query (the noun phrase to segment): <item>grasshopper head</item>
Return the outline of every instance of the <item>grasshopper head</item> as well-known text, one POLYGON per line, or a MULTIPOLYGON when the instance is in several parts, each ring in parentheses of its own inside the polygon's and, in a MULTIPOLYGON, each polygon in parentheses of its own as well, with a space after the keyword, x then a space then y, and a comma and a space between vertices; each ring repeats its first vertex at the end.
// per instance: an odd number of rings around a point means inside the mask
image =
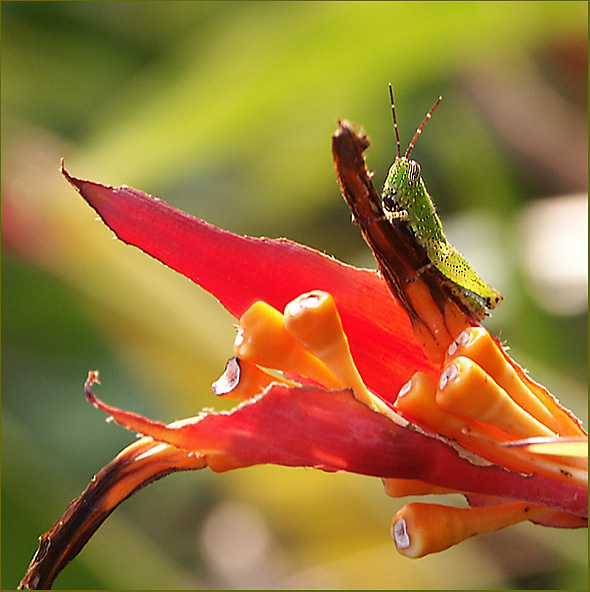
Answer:
POLYGON ((418 189, 421 177, 421 171, 420 166, 415 160, 409 160, 405 157, 398 156, 391 167, 382 192, 382 206, 386 211, 391 212, 402 209, 407 209, 418 189))
POLYGON ((486 307, 491 310, 498 306, 503 299, 502 295, 494 289, 491 289, 491 294, 486 297, 486 307))
POLYGON ((397 123, 392 86, 389 84, 393 122, 397 146, 397 156, 388 174, 382 194, 382 206, 388 212, 407 210, 412 207, 414 197, 419 190, 421 178, 420 166, 413 160, 408 159, 417 139, 422 132, 426 123, 442 99, 440 96, 420 125, 410 143, 403 158, 401 154, 400 141, 397 123))

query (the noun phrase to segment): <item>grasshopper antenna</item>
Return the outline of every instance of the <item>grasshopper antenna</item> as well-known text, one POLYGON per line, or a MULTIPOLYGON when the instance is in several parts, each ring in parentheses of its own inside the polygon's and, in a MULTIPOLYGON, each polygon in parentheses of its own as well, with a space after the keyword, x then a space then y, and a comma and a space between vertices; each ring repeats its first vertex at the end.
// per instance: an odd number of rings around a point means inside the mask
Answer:
POLYGON ((397 146, 397 157, 400 158, 401 154, 401 150, 400 141, 397 122, 396 117, 394 102, 394 97, 391 83, 389 83, 389 89, 391 101, 392 114, 393 118, 393 124, 396 138, 397 146))
MULTIPOLYGON (((413 148, 418 137, 422 132, 427 122, 442 99, 442 96, 440 96, 436 102, 429 112, 428 112, 419 128, 418 129, 415 134, 409 145, 404 158, 407 160, 413 148)), ((398 156, 399 154, 399 138, 398 140, 398 156)), ((396 131, 397 133, 397 126, 396 131)))

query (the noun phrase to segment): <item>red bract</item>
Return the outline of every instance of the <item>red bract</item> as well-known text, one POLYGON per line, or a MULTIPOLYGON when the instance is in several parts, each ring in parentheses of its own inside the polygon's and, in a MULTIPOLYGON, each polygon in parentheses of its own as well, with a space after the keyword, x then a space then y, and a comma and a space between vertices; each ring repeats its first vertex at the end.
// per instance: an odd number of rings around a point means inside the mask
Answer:
MULTIPOLYGON (((377 273, 348 266, 308 248, 286 240, 259 239, 234 235, 178 210, 162 201, 130 187, 115 188, 73 177, 64 170, 64 174, 121 240, 139 247, 191 279, 215 295, 238 318, 257 299, 280 309, 300 293, 317 288, 333 294, 356 363, 365 384, 385 401, 393 402, 403 384, 419 370, 438 376, 439 369, 425 357, 417 343, 407 317, 377 273)), ((262 463, 313 466, 329 470, 346 470, 378 476, 420 479, 455 489, 526 499, 584 515, 586 502, 577 486, 549 487, 542 477, 526 477, 494 467, 483 468, 461 458, 452 448, 431 437, 399 427, 345 393, 327 393, 321 389, 289 389, 273 387, 261 398, 241 405, 230 414, 211 415, 183 421, 174 431, 161 424, 157 439, 200 452, 226 452, 240 466, 262 463), (170 440, 171 431, 183 434, 183 440, 170 440)), ((148 426, 140 423, 129 428, 146 435, 148 426)), ((101 404, 102 408, 119 420, 117 409, 101 404)), ((128 416, 120 422, 130 425, 128 416)))
POLYGON ((415 479, 452 489, 526 500, 584 515, 588 499, 579 497, 584 488, 566 484, 556 487, 546 478, 535 476, 524 477, 497 466, 478 466, 463 458, 451 447, 436 439, 392 423, 389 419, 359 402, 350 391, 331 391, 310 387, 289 388, 281 385, 273 385, 261 396, 245 402, 229 413, 210 413, 168 424, 158 423, 105 404, 94 396, 88 387, 95 377, 91 376, 87 389, 90 401, 129 429, 152 436, 156 440, 205 455, 209 468, 222 471, 252 465, 269 463, 290 466, 307 466, 329 471, 345 471, 385 478, 415 479))
MULTIPOLYGON (((437 415, 440 431, 415 411, 417 398, 438 390, 461 390, 447 369, 444 386, 438 383, 444 365, 425 356, 406 312, 417 301, 423 287, 416 281, 404 309, 378 272, 352 267, 289 240, 242 237, 229 233, 174 208, 160 200, 130 187, 112 187, 74 177, 62 167, 63 174, 123 242, 135 245, 212 293, 241 323, 235 355, 244 359, 241 403, 230 412, 206 413, 166 425, 104 403, 91 391, 99 373, 91 372, 85 388, 89 400, 120 424, 147 437, 123 450, 95 479, 41 541, 41 546, 20 586, 24 588, 49 587, 57 573, 73 558, 114 507, 144 484, 175 471, 209 467, 217 472, 264 463, 318 468, 327 471, 346 471, 385 478, 387 491, 393 495, 397 479, 432 491, 433 486, 470 494, 473 505, 484 506, 506 501, 489 512, 482 506, 472 514, 479 522, 447 535, 435 528, 439 541, 422 540, 414 556, 443 549, 467 536, 530 518, 553 525, 582 526, 588 510, 583 468, 574 462, 567 467, 570 475, 553 478, 556 461, 541 463, 543 471, 536 473, 534 461, 520 450, 504 448, 496 440, 515 441, 512 433, 491 425, 464 444, 443 431, 458 421, 451 415, 437 415), (260 367, 274 368, 300 380, 299 386, 264 373, 260 367)), ((415 524, 428 524, 433 511, 440 520, 449 509, 415 507, 395 523, 394 533, 399 549, 412 537, 415 524)), ((564 411, 558 411, 557 426, 567 425, 569 437, 580 438, 586 434, 564 411)), ((469 340, 455 335, 454 365, 469 357, 469 340)), ((493 342, 491 347, 518 380, 528 380, 493 342)), ((470 326, 453 312, 453 324, 446 325, 444 307, 435 313, 449 331, 470 326)), ((223 381, 232 383, 236 369, 227 371, 223 381)), ((554 400, 532 384, 549 406, 554 400)), ((469 375, 473 385, 481 378, 469 375)))
POLYGON ((353 356, 368 385, 386 399, 393 401, 402 385, 419 369, 436 374, 436 368, 427 358, 417 343, 410 323, 403 309, 391 295, 385 283, 376 271, 352 267, 312 249, 285 239, 254 238, 235 235, 179 210, 161 200, 130 187, 111 187, 73 177, 63 168, 63 173, 120 239, 139 248, 190 279, 218 298, 231 314, 239 318, 254 301, 261 300, 280 310, 289 302, 301 294, 313 290, 323 290, 333 295, 350 342, 353 356))

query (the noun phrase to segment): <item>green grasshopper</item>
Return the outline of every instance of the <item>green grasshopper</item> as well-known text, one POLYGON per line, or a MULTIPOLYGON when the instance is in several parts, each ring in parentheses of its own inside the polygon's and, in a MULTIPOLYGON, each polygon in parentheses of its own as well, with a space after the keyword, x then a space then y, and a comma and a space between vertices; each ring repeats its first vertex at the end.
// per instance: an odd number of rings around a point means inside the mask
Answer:
POLYGON ((383 210, 391 223, 395 218, 407 223, 416 241, 425 251, 429 263, 417 270, 416 278, 429 268, 434 267, 441 273, 452 291, 468 309, 480 316, 485 315, 485 308, 493 310, 502 300, 500 293, 483 281, 465 259, 446 239, 440 219, 422 178, 419 164, 409 158, 411 152, 426 123, 442 99, 438 99, 421 124, 410 143, 404 156, 401 156, 399 136, 395 112, 393 92, 389 84, 394 127, 397 143, 397 155, 386 179, 381 196, 383 210))

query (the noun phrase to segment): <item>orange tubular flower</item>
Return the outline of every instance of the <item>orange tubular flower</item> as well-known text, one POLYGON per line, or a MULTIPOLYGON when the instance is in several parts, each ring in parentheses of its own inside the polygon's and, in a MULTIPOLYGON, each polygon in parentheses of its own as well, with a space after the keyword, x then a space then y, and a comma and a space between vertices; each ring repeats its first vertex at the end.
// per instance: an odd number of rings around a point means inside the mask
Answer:
POLYGON ((86 384, 87 399, 121 425, 143 436, 107 465, 44 536, 20 588, 47 588, 115 507, 143 485, 175 471, 205 468, 222 471, 264 463, 352 472, 382 478, 388 495, 396 496, 435 493, 464 493, 472 507, 461 509, 431 504, 407 504, 395 517, 391 532, 399 552, 413 558, 444 550, 468 537, 526 520, 559 527, 587 526, 587 459, 567 452, 568 445, 587 442, 587 435, 576 418, 543 387, 532 381, 485 329, 473 321, 431 269, 416 277, 422 257, 392 223, 379 216, 379 202, 364 164, 363 153, 369 142, 343 122, 333 140, 336 168, 342 191, 379 263, 381 272, 355 268, 292 242, 236 236, 186 214, 153 197, 129 187, 111 187, 73 177, 62 167, 63 174, 122 241, 136 246, 186 276, 216 296, 240 322, 231 358, 222 377, 213 384, 215 394, 241 401, 231 412, 206 412, 167 425, 104 403, 91 390, 99 375, 91 371, 86 384), (563 445, 544 454, 539 440, 563 445))

